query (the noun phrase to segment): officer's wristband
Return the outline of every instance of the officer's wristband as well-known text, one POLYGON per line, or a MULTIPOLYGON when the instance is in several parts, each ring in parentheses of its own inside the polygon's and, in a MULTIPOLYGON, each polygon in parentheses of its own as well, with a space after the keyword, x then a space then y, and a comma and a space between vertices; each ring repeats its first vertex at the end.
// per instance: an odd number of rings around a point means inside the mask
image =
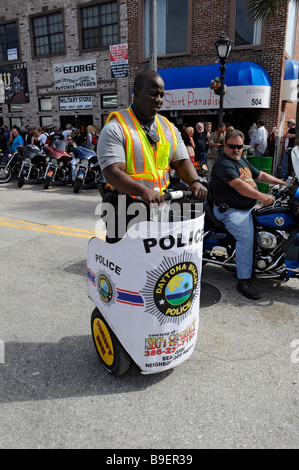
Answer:
POLYGON ((201 183, 200 179, 195 179, 197 180, 193 180, 190 185, 191 186, 196 182, 197 182, 201 183))

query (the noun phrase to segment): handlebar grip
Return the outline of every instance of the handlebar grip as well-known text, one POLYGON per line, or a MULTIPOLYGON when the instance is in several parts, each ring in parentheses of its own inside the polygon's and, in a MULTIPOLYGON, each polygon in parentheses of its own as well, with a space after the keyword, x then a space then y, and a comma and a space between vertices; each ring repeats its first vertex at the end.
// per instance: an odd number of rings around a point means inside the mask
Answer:
POLYGON ((178 190, 179 191, 174 191, 168 192, 163 195, 163 199, 165 200, 169 200, 182 199, 186 197, 191 197, 192 195, 192 191, 178 190))

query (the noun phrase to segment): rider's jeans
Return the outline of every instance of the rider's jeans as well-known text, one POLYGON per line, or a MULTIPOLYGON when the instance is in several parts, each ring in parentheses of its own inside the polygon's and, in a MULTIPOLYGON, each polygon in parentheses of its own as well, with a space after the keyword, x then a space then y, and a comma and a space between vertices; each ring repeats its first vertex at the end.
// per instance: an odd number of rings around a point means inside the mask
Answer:
POLYGON ((214 214, 217 219, 224 223, 227 230, 233 235, 236 240, 236 253, 237 275, 238 279, 250 279, 252 274, 253 256, 254 228, 251 212, 251 210, 240 210, 231 208, 227 209, 224 213, 220 213, 217 206, 214 206, 214 214))

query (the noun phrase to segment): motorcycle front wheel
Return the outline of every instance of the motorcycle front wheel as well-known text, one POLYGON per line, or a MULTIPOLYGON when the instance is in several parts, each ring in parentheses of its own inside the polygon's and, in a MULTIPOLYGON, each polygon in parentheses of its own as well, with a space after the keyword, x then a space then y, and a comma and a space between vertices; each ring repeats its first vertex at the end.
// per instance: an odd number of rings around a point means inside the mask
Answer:
POLYGON ((52 178, 46 177, 45 181, 44 182, 44 189, 48 189, 52 178))
POLYGON ((76 180, 74 186, 73 191, 74 193, 78 193, 80 189, 82 184, 82 180, 76 180))
POLYGON ((9 182, 11 179, 13 175, 13 171, 11 167, 7 166, 6 165, 5 163, 1 163, 0 166, 0 184, 9 182))
POLYGON ((103 316, 97 308, 95 308, 91 317, 91 329, 93 341, 100 360, 106 370, 111 374, 117 377, 126 373, 130 367, 131 359, 107 323, 103 316))
POLYGON ((18 182, 18 187, 21 188, 24 184, 25 177, 25 173, 23 172, 20 176, 18 182))

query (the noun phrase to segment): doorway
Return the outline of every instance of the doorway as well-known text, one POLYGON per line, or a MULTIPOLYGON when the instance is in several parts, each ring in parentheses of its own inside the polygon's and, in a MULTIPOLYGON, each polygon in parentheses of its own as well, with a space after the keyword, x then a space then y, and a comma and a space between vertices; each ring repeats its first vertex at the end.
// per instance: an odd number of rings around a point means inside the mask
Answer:
POLYGON ((80 130, 82 133, 86 133, 86 129, 89 125, 93 125, 93 115, 68 115, 66 116, 60 116, 60 118, 61 128, 65 129, 67 124, 72 124, 75 128, 80 130))

